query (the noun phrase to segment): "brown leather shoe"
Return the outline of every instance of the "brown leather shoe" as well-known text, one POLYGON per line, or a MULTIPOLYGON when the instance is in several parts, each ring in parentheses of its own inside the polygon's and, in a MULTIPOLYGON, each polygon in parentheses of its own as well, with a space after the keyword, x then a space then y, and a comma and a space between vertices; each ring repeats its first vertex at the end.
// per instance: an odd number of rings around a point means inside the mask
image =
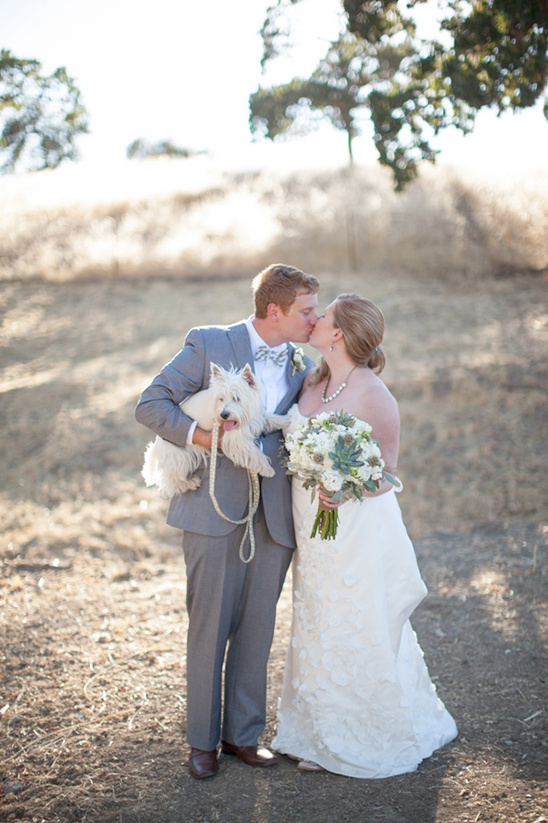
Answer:
POLYGON ((196 779, 202 779, 214 776, 218 772, 219 768, 217 757, 217 750, 206 751, 195 748, 191 748, 189 763, 189 771, 196 779))
POLYGON ((221 740, 222 751, 227 754, 235 755, 248 765, 261 767, 265 767, 274 765, 278 762, 279 758, 274 754, 264 747, 254 746, 237 746, 221 740))

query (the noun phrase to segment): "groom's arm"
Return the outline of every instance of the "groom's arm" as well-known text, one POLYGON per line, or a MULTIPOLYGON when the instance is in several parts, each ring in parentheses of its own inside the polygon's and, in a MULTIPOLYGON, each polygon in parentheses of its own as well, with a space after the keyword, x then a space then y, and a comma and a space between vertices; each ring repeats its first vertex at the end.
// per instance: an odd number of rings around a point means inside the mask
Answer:
MULTIPOLYGON (((136 420, 150 429, 164 439, 183 447, 187 442, 187 438, 194 421, 182 412, 179 405, 187 396, 207 387, 209 380, 209 365, 206 361, 205 344, 201 330, 193 329, 188 334, 183 348, 161 371, 144 391, 135 409, 136 420)), ((209 433, 197 428, 192 442, 209 447, 211 442, 209 433), (209 445, 199 440, 207 440, 209 435, 209 445)))

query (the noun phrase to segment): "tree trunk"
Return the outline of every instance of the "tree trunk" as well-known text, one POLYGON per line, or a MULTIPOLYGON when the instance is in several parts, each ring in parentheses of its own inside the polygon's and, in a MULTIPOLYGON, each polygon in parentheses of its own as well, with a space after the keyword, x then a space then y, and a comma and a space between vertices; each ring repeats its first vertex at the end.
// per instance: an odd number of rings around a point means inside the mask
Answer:
POLYGON ((352 144, 353 137, 352 133, 351 128, 347 128, 347 140, 349 159, 349 165, 352 166, 354 162, 352 144))

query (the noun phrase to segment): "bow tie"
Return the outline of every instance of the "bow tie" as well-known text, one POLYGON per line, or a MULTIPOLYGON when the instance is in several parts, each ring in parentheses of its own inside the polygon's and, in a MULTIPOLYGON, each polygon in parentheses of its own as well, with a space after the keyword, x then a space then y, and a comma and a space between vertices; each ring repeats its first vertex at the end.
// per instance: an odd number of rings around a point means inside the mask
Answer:
POLYGON ((257 350, 255 356, 255 361, 265 361, 269 359, 273 361, 276 365, 281 366, 285 364, 287 356, 287 347, 280 351, 279 352, 264 345, 260 345, 257 350))

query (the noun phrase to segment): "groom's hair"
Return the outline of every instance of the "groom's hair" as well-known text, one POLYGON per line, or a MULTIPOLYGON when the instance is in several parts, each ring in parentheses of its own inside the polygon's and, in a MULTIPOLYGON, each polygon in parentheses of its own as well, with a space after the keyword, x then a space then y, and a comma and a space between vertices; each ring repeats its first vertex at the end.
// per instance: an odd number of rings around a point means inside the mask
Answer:
POLYGON ((259 273, 252 281, 252 285, 255 308, 255 317, 262 319, 266 318, 268 305, 273 303, 280 307, 283 313, 287 314, 298 295, 302 293, 316 294, 320 287, 319 281, 312 275, 306 274, 294 267, 282 264, 272 264, 259 273))

